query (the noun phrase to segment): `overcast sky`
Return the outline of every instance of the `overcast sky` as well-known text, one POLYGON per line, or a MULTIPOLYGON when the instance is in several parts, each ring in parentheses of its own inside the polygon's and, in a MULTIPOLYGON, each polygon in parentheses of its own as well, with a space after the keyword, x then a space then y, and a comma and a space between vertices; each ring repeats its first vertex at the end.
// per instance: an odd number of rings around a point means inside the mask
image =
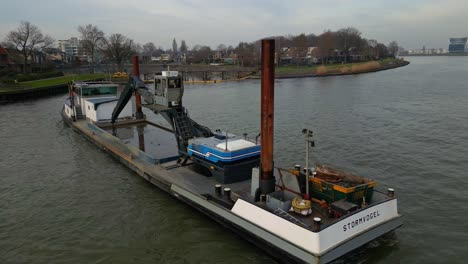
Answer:
POLYGON ((18 26, 21 20, 29 21, 38 26, 41 30, 56 39, 67 39, 73 36, 78 37, 77 26, 92 23, 101 28, 106 34, 121 33, 140 43, 153 42, 158 46, 169 48, 174 37, 180 45, 180 40, 185 39, 189 48, 196 44, 208 45, 214 48, 221 43, 235 46, 241 41, 252 41, 268 36, 307 33, 319 34, 326 29, 336 30, 343 27, 353 26, 359 29, 365 38, 374 39, 386 44, 395 39, 405 49, 420 48, 424 45, 428 48, 448 48, 448 37, 468 36, 468 0, 293 0, 285 1, 263 0, 234 0, 230 1, 212 0, 203 1, 199 0, 84 0, 0 0, 0 41, 3 41, 7 33, 18 26))

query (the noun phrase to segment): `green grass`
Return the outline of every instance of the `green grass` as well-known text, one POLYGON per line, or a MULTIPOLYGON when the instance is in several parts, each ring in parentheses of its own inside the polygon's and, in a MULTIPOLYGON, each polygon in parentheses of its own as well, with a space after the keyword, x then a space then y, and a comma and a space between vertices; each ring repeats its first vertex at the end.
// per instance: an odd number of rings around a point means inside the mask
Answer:
POLYGON ((104 78, 104 74, 82 74, 80 75, 69 75, 58 77, 45 79, 26 82, 21 82, 20 85, 31 88, 37 88, 58 85, 65 84, 71 81, 83 81, 104 78))
POLYGON ((391 64, 400 63, 404 60, 398 59, 390 58, 386 58, 388 59, 379 60, 379 63, 383 66, 384 66, 391 64))
POLYGON ((32 81, 25 82, 21 82, 15 85, 10 85, 0 86, 0 92, 12 92, 20 90, 35 89, 39 89, 51 86, 60 85, 66 84, 71 81, 83 81, 99 79, 103 79, 106 75, 98 73, 100 74, 93 74, 69 75, 58 77, 44 79, 32 81))

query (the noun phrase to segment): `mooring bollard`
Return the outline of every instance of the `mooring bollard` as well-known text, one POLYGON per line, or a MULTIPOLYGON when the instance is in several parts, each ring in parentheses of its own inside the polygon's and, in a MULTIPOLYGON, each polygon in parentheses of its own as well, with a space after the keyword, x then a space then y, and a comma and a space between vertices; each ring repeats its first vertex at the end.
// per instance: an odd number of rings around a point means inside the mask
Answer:
POLYGON ((320 231, 321 223, 321 218, 317 217, 314 217, 313 222, 313 232, 318 232, 320 231))
POLYGON ((220 184, 216 184, 215 187, 215 192, 217 195, 221 195, 222 185, 220 184))
POLYGON ((392 197, 394 197, 395 191, 393 188, 388 188, 387 191, 387 196, 392 197))
POLYGON ((231 189, 229 188, 224 188, 224 195, 227 200, 231 200, 231 189))
POLYGON ((295 170, 300 173, 301 169, 301 165, 297 164, 295 165, 294 166, 295 170))

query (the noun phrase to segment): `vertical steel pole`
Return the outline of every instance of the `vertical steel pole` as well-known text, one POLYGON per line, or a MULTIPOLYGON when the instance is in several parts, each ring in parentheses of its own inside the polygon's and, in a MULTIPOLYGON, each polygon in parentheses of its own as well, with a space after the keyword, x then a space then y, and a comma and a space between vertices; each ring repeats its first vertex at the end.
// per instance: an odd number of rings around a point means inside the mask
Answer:
POLYGON ((275 181, 273 173, 273 155, 274 121, 274 63, 275 43, 274 39, 264 39, 262 42, 262 49, 261 54, 262 64, 261 75, 262 73, 261 84, 261 163, 260 186, 261 192, 264 194, 273 192, 275 189, 275 181))
MULTIPOLYGON (((135 92, 136 112, 136 118, 138 119, 142 119, 143 117, 142 109, 141 104, 141 96, 138 91, 137 89, 135 92)), ((134 55, 132 58, 133 72, 133 76, 140 78, 139 61, 139 59, 137 55, 134 55)))
POLYGON ((228 149, 228 130, 226 130, 225 146, 225 150, 227 153, 228 149))
POLYGON ((76 112, 75 101, 73 93, 73 87, 71 82, 68 82, 68 87, 70 103, 70 108, 71 108, 73 112, 72 119, 74 121, 76 121, 77 117, 76 116, 76 112))
POLYGON ((144 130, 144 126, 138 126, 137 128, 138 140, 139 144, 139 148, 141 151, 145 152, 145 145, 144 130))
POLYGON ((306 138, 306 182, 306 193, 305 197, 308 201, 309 197, 309 170, 310 172, 309 165, 309 143, 310 145, 309 138, 309 132, 307 129, 306 138))

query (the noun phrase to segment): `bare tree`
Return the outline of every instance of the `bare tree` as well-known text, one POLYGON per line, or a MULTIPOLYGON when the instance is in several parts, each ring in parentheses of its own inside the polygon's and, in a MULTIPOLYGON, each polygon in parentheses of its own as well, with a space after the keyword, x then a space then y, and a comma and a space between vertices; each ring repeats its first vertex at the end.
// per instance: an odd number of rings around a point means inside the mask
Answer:
POLYGON ((378 41, 373 39, 364 39, 362 40, 366 42, 363 44, 365 47, 365 54, 368 60, 372 60, 376 58, 377 54, 376 47, 378 43, 378 41))
POLYGON ((152 57, 156 51, 157 49, 154 43, 153 42, 149 42, 143 45, 143 52, 144 54, 152 57))
POLYGON ((318 37, 317 43, 318 51, 322 61, 322 64, 328 63, 328 59, 329 57, 335 49, 336 47, 336 33, 329 30, 323 33, 319 36, 318 37))
POLYGON ((376 54, 378 58, 379 59, 386 58, 388 55, 388 50, 386 46, 384 44, 378 43, 375 48, 376 50, 376 54))
POLYGON ((15 30, 9 32, 6 37, 5 42, 8 46, 14 48, 23 54, 24 63, 23 72, 26 73, 27 71, 27 61, 30 56, 32 60, 32 55, 36 52, 49 47, 53 45, 54 39, 47 35, 43 35, 40 29, 36 26, 27 21, 21 21, 19 27, 15 30))
POLYGON ((395 41, 393 41, 389 43, 388 48, 389 53, 395 57, 396 55, 397 57, 398 49, 398 43, 395 41))
POLYGON ((308 41, 306 36, 303 32, 302 34, 296 36, 292 38, 292 40, 294 47, 296 47, 302 50, 306 50, 308 46, 308 41))
POLYGON ((113 61, 117 66, 119 71, 123 71, 123 64, 125 60, 130 59, 131 55, 135 54, 135 49, 133 41, 125 36, 119 33, 115 33, 104 39, 103 43, 103 47, 102 49, 107 58, 113 61))
POLYGON ((92 66, 91 71, 93 74, 95 71, 95 63, 96 53, 99 49, 102 44, 104 37, 104 32, 94 25, 88 24, 89 25, 82 26, 82 25, 78 27, 78 31, 81 35, 81 44, 83 49, 89 54, 91 58, 91 62, 92 66))
POLYGON ((180 47, 180 52, 183 53, 187 53, 188 49, 188 47, 184 39, 183 41, 182 39, 180 47))
POLYGON ((347 58, 349 55, 350 48, 355 47, 357 47, 362 42, 361 33, 358 29, 351 27, 347 27, 349 28, 344 28, 337 31, 337 43, 339 48, 344 52, 345 58, 345 62, 347 62, 347 58))
POLYGON ((195 45, 192 50, 194 62, 199 63, 209 63, 211 59, 211 48, 207 46, 205 46, 195 45))
POLYGON ((370 40, 367 40, 369 46, 373 48, 375 48, 377 46, 378 42, 379 41, 372 39, 368 39, 370 40))
POLYGON ((144 53, 144 49, 142 45, 139 43, 134 43, 133 45, 134 53, 139 54, 137 55, 142 55, 144 53))
POLYGON ((218 51, 224 51, 228 48, 227 47, 226 45, 221 43, 221 44, 218 45, 217 48, 218 51))
POLYGON ((178 51, 178 46, 175 38, 174 37, 172 44, 172 50, 174 55, 176 55, 178 51))
POLYGON ((235 50, 237 54, 238 58, 238 62, 239 62, 241 66, 253 66, 257 64, 257 56, 256 50, 255 43, 240 42, 236 48, 235 50))
POLYGON ((307 41, 307 46, 310 47, 315 47, 317 44, 318 38, 319 37, 314 34, 308 34, 310 35, 306 35, 307 41))

